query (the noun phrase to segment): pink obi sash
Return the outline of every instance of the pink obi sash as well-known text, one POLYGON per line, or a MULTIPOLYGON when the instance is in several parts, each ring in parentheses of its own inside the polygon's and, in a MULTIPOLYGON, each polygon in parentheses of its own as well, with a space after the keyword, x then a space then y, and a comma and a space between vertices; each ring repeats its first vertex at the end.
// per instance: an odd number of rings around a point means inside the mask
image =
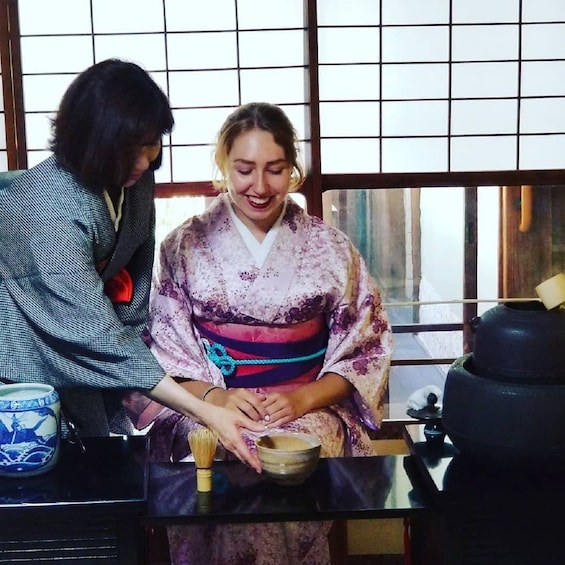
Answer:
POLYGON ((328 340, 328 330, 322 316, 306 322, 287 326, 259 326, 229 323, 217 324, 207 321, 196 320, 195 324, 209 358, 221 371, 228 388, 252 388, 294 383, 310 382, 316 379, 322 367, 328 340))

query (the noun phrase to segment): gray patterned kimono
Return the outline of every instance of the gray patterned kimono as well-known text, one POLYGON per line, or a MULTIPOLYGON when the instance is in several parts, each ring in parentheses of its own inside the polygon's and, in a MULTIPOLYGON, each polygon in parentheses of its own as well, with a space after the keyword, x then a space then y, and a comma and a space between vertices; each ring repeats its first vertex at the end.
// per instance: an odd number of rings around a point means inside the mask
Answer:
POLYGON ((164 376, 164 372, 140 337, 146 321, 154 251, 154 175, 148 171, 135 186, 126 189, 120 228, 116 234, 104 197, 80 185, 71 174, 59 167, 53 156, 24 173, 0 192, 0 380, 6 382, 44 382, 57 387, 64 407, 71 414, 82 435, 105 435, 109 431, 108 420, 120 407, 120 389, 129 388, 150 389, 164 376), (113 304, 104 293, 104 283, 125 267, 132 277, 134 286, 133 298, 129 304, 113 304))

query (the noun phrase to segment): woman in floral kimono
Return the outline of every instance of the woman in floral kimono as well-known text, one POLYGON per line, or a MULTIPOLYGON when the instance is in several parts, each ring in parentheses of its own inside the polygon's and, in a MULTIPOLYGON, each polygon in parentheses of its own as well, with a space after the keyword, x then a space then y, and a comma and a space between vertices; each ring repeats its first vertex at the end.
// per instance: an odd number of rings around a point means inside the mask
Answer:
MULTIPOLYGON (((322 456, 360 456, 374 454, 366 428, 380 425, 392 347, 391 329, 378 290, 360 254, 344 234, 303 211, 287 194, 301 185, 304 176, 298 161, 295 129, 280 108, 262 102, 242 106, 229 116, 220 131, 215 157, 221 179, 216 182, 222 192, 202 215, 191 218, 170 233, 161 246, 160 268, 151 301, 149 330, 151 350, 166 371, 204 401, 242 413, 274 430, 308 431, 322 440, 322 456)), ((327 538, 330 522, 245 525, 169 527, 170 552, 175 563, 269 564, 330 563, 327 538)), ((137 425, 142 428, 159 412, 150 431, 153 460, 179 460, 187 455, 186 433, 198 423, 150 403, 137 425)), ((254 434, 246 435, 252 450, 254 434)))

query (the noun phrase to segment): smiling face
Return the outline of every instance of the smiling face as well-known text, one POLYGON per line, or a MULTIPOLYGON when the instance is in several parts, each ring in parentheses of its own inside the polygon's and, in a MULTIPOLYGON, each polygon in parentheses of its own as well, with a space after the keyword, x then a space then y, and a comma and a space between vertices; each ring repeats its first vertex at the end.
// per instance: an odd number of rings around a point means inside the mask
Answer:
POLYGON ((283 148, 276 144, 271 133, 260 129, 252 129, 241 134, 235 139, 228 156, 227 188, 236 214, 258 239, 262 240, 279 216, 285 199, 289 191, 292 167, 286 159, 283 148))

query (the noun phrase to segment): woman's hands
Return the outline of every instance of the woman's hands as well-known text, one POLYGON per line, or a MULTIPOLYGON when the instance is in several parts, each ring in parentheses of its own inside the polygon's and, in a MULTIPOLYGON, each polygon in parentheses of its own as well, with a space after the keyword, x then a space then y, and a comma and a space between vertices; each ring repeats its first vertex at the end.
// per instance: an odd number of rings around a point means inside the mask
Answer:
POLYGON ((301 392, 303 387, 290 391, 269 393, 266 397, 263 406, 267 413, 267 419, 270 427, 278 427, 297 419, 310 411, 309 405, 306 401, 305 395, 301 392))
POLYGON ((224 389, 215 389, 206 396, 206 401, 238 413, 242 413, 255 422, 263 421, 268 428, 275 428, 293 421, 313 410, 326 407, 340 402, 353 393, 353 386, 345 379, 338 374, 327 373, 316 381, 288 390, 273 390, 266 393, 258 393, 244 388, 224 389))
POLYGON ((303 402, 303 397, 298 390, 283 392, 269 392, 268 395, 241 388, 228 389, 215 389, 206 396, 207 402, 220 406, 237 413, 242 413, 251 419, 257 422, 261 421, 270 428, 274 428, 292 421, 305 414, 308 410, 307 404, 303 402))
MULTIPOLYGON (((196 395, 177 383, 172 377, 165 375, 148 394, 151 398, 184 415, 195 419, 211 428, 218 434, 219 440, 225 448, 233 453, 239 459, 250 466, 258 472, 261 472, 261 464, 256 454, 250 452, 241 434, 242 428, 259 433, 265 431, 265 425, 250 418, 241 411, 232 410, 203 401, 196 395)), ((213 390, 209 395, 209 397, 217 391, 213 390)))
POLYGON ((210 404, 203 422, 218 434, 219 440, 224 447, 235 455, 238 459, 247 464, 260 473, 262 469, 257 454, 250 452, 241 434, 241 428, 257 432, 261 432, 265 430, 265 425, 252 421, 243 413, 210 404))
POLYGON ((226 389, 215 389, 207 395, 206 400, 218 406, 221 406, 233 411, 242 413, 255 422, 259 422, 264 420, 268 420, 268 413, 264 405, 266 397, 264 394, 254 392, 248 389, 240 388, 226 389))
POLYGON ((261 473, 261 467, 257 454, 251 453, 241 434, 242 428, 259 433, 271 428, 275 428, 295 420, 310 411, 340 402, 353 392, 353 386, 345 379, 336 373, 327 373, 317 380, 291 390, 274 390, 266 394, 259 393, 246 389, 229 389, 215 388, 207 392, 205 402, 201 400, 201 395, 210 388, 209 383, 194 381, 184 381, 181 385, 169 376, 165 376, 149 393, 150 397, 180 413, 193 418, 210 427, 216 432, 222 445, 239 459, 261 473))

